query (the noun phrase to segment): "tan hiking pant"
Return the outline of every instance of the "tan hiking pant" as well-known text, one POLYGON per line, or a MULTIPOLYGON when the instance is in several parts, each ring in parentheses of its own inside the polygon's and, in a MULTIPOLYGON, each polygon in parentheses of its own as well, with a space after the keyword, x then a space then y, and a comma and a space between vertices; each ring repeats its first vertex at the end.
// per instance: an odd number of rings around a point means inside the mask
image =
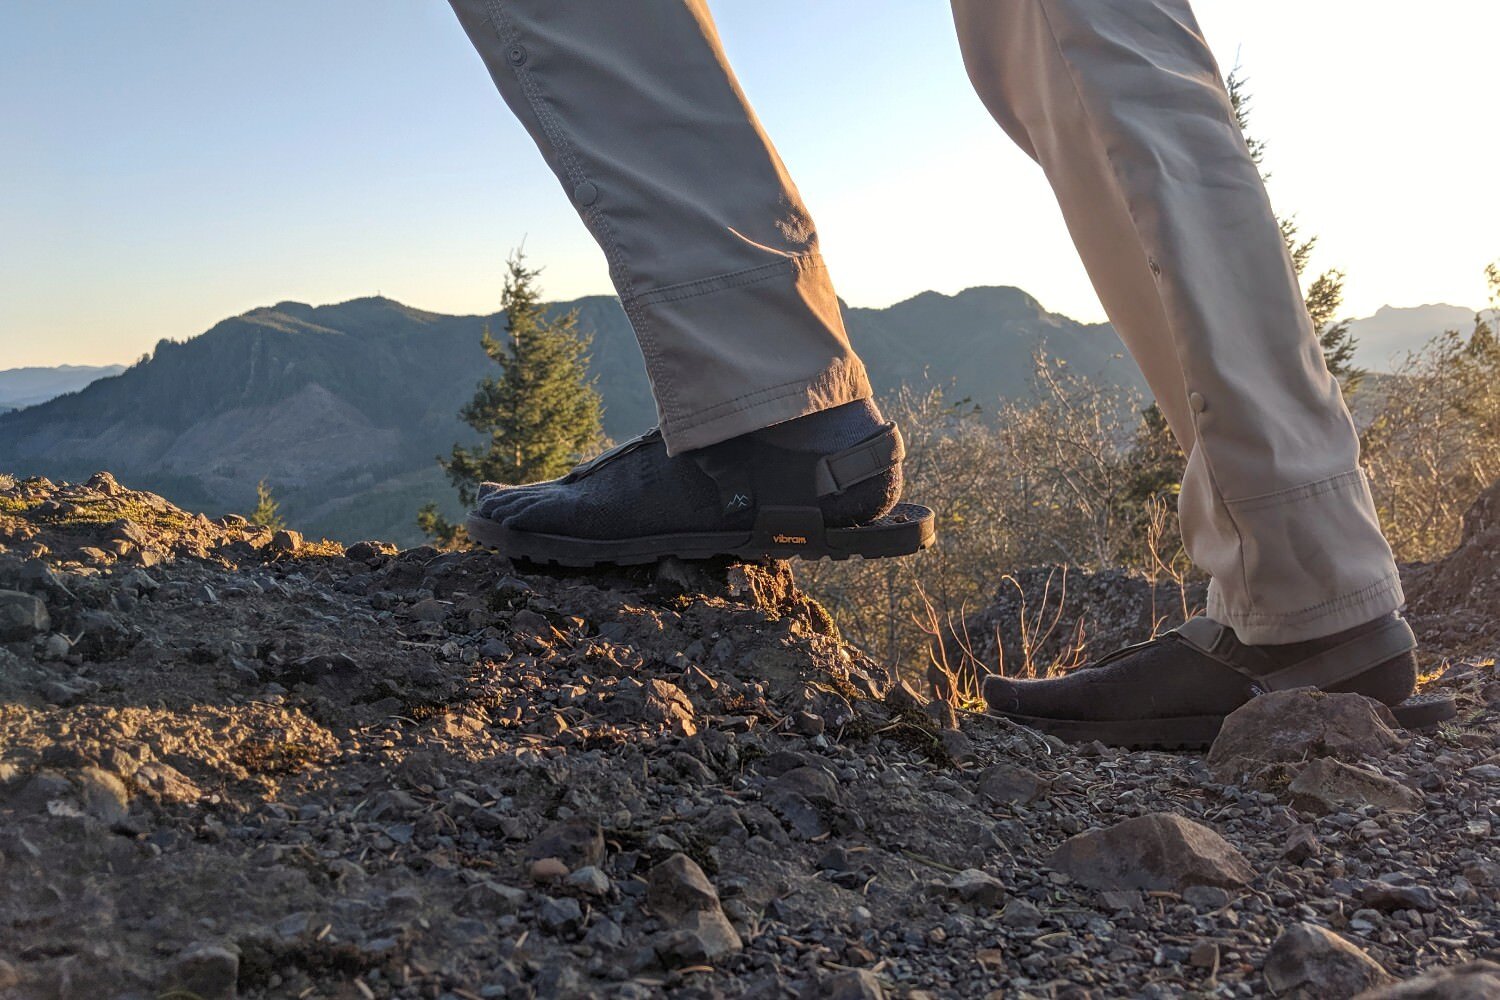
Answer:
MULTIPOLYGON (((1404 597, 1358 461, 1356 430, 1321 353, 1263 185, 1239 132, 1218 70, 1186 0, 953 0, 954 17, 970 79, 998 123, 1043 167, 1105 310, 1140 367, 1189 460, 1178 507, 1188 553, 1211 577, 1208 613, 1249 643, 1284 643, 1330 634, 1399 607, 1404 597)), ((865 372, 848 341, 810 215, 728 66, 703 0, 449 0, 505 99, 528 129, 606 254, 613 281, 639 338, 668 447, 678 453, 871 394, 865 372)))

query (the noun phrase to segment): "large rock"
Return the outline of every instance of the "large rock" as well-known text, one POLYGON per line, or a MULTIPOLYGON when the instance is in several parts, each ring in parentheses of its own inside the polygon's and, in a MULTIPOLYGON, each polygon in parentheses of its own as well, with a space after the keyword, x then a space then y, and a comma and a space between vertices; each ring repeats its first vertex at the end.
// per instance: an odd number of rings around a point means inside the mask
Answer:
POLYGON ((1288 787, 1294 806, 1308 811, 1324 813, 1342 810, 1352 810, 1367 806, 1394 812, 1415 812, 1421 808, 1423 800, 1419 793, 1389 778, 1347 765, 1330 758, 1319 758, 1306 765, 1288 787))
POLYGON ((527 848, 527 858, 534 859, 555 858, 562 862, 570 871, 587 866, 598 866, 603 863, 605 855, 605 844, 602 829, 597 821, 581 817, 576 817, 557 822, 544 829, 527 848))
POLYGON ((743 943, 722 910, 717 891, 698 865, 684 854, 677 853, 653 867, 648 876, 646 898, 648 906, 668 928, 655 943, 656 952, 668 966, 711 962, 741 949, 743 943))
POLYGON ((124 820, 128 814, 129 806, 128 790, 119 777, 112 773, 98 768, 89 767, 81 770, 78 780, 85 810, 105 824, 115 824, 124 820))
POLYGON ((1306 760, 1309 756, 1329 756, 1345 759, 1381 752, 1405 744, 1394 730, 1395 722, 1388 709, 1377 701, 1354 693, 1329 693, 1308 689, 1273 692, 1251 700, 1228 716, 1208 755, 1209 768, 1219 781, 1233 781, 1270 763, 1306 760))
POLYGON ((1065 841, 1050 857, 1047 864, 1089 887, 1104 890, 1134 889, 1180 891, 1192 885, 1235 887, 1249 883, 1256 874, 1241 854, 1212 829, 1174 814, 1154 813, 1117 823, 1112 827, 1087 831, 1065 841))
POLYGON ((1025 804, 1032 802, 1046 791, 1048 785, 1039 775, 1024 766, 1005 764, 996 764, 983 770, 979 775, 977 783, 979 793, 986 798, 997 803, 1011 802, 1025 804))
POLYGON ((0 641, 20 641, 29 639, 38 634, 47 631, 51 623, 45 604, 34 595, 12 590, 0 590, 0 641))
POLYGON ((1278 937, 1267 952, 1263 970, 1267 986, 1274 995, 1310 1000, 1345 1000, 1368 989, 1393 981, 1385 969, 1363 951, 1336 933, 1310 923, 1299 923, 1291 926, 1278 937))
POLYGON ((1359 994, 1357 1000, 1491 1000, 1500 995, 1500 964, 1490 961, 1480 960, 1460 966, 1436 969, 1410 980, 1378 988, 1359 994))
POLYGON ((652 911, 669 923, 677 922, 689 913, 717 909, 721 906, 717 891, 699 866, 684 854, 676 853, 653 867, 648 875, 647 902, 652 911))

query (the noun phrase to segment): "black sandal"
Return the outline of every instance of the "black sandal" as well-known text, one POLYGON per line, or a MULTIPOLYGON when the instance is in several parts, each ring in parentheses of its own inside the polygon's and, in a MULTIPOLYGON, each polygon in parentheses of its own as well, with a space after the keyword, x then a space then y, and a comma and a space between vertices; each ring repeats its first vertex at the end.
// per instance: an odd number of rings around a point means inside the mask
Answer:
MULTIPOLYGON (((866 440, 831 455, 815 455, 774 448, 749 439, 738 439, 685 454, 717 488, 721 506, 711 529, 615 538, 596 538, 522 530, 472 512, 465 525, 470 538, 511 558, 571 567, 649 563, 667 556, 692 559, 726 556, 748 560, 792 558, 815 559, 877 558, 912 554, 934 543, 936 518, 927 506, 898 502, 881 516, 856 524, 830 523, 824 512, 838 509, 838 499, 855 487, 898 470, 905 450, 898 428, 890 422, 866 440)), ((665 448, 659 430, 653 429, 578 466, 557 482, 574 483, 639 448, 665 448)))

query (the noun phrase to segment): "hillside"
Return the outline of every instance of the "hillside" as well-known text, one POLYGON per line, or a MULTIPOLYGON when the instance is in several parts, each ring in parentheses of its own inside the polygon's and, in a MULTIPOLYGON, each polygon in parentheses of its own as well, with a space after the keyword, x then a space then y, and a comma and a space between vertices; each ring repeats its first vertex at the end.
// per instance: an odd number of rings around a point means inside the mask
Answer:
POLYGON ((32 406, 63 394, 77 391, 96 380, 118 374, 125 369, 123 365, 88 366, 76 365, 61 365, 53 367, 31 367, 0 370, 0 412, 32 406))
MULTIPOLYGON (((1375 372, 1388 372, 1398 367, 1407 354, 1418 351, 1432 338, 1450 329, 1455 329, 1467 334, 1472 330, 1476 313, 1470 308, 1446 304, 1428 304, 1414 307, 1383 306, 1373 315, 1352 320, 1349 329, 1358 342, 1354 360, 1355 364, 1375 372)), ((1485 310, 1481 313, 1491 322, 1496 318, 1493 310, 1485 310)))
MULTIPOLYGON (((503 329, 503 315, 455 316, 426 312, 380 297, 322 306, 285 302, 236 316, 183 343, 162 340, 149 359, 83 390, 0 418, 0 472, 77 479, 105 466, 182 504, 215 512, 249 510, 257 481, 268 481, 291 522, 306 532, 349 542, 373 536, 415 542, 414 511, 428 499, 456 503, 434 460, 455 442, 473 439, 456 414, 490 366, 479 345, 482 328, 503 329)), ((1138 387, 1139 379, 1107 327, 1084 325, 1045 311, 1033 298, 1014 288, 976 288, 950 297, 929 292, 883 310, 849 309, 849 328, 882 391, 929 376, 982 403, 1026 391, 1032 352, 1043 344, 1078 371, 1138 387)), ((606 432, 620 440, 656 422, 639 350, 616 299, 593 296, 554 307, 579 310, 582 328, 593 335, 592 367, 606 405, 606 432)))
MULTIPOLYGON (((1499 987, 1500 890, 1492 833, 1500 784, 1492 645, 1429 678, 1459 698, 1464 726, 1397 735, 1362 697, 1285 692, 1255 700, 1232 716, 1208 757, 1066 745, 892 683, 796 585, 788 565, 723 564, 544 574, 486 553, 311 544, 230 518, 210 522, 100 474, 77 486, 33 481, 0 490, 0 994, 24 998, 470 998, 827 997, 843 1000, 993 997, 1482 997, 1499 987)), ((1477 507, 1461 551, 1412 591, 1491 616, 1493 592, 1463 589, 1498 569, 1492 504, 1477 507)))

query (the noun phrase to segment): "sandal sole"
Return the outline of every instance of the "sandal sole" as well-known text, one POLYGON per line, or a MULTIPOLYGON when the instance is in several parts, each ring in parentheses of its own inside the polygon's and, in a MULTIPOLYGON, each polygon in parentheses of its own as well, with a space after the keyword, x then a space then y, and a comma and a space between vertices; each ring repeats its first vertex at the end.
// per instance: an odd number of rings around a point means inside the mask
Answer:
MULTIPOLYGON (((1224 716, 1199 716, 1136 720, 1093 721, 1039 718, 992 711, 992 714, 1070 743, 1097 742, 1126 749, 1181 750, 1201 750, 1211 746, 1224 722, 1224 716)), ((1430 729, 1456 716, 1456 705, 1452 695, 1432 693, 1415 695, 1389 709, 1399 726, 1409 730, 1430 729)))
POLYGON ((935 514, 923 505, 899 503, 883 518, 850 528, 826 528, 816 508, 763 507, 753 529, 731 532, 702 532, 643 536, 620 539, 590 539, 512 529, 487 518, 470 515, 465 528, 473 540, 508 557, 537 563, 571 567, 590 567, 602 564, 627 565, 650 563, 669 556, 686 559, 705 559, 722 556, 751 560, 801 558, 843 560, 855 555, 867 559, 910 555, 928 547, 935 541, 935 514))

